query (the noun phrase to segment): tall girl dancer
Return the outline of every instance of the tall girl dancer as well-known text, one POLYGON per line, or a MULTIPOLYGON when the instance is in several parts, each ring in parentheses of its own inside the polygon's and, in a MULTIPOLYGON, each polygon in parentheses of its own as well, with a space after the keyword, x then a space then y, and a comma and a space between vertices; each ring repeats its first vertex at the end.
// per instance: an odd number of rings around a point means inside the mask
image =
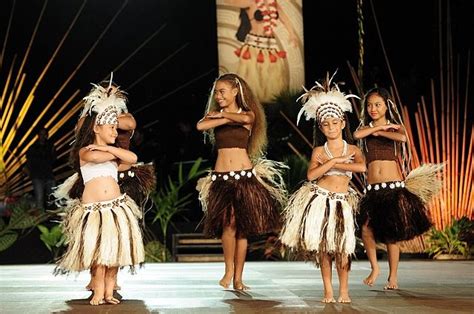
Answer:
POLYGON ((249 288, 241 281, 247 250, 247 237, 276 231, 280 224, 279 207, 285 200, 285 191, 280 172, 274 167, 282 164, 263 159, 253 162, 263 155, 267 141, 265 116, 263 109, 246 82, 236 74, 229 73, 220 76, 214 83, 208 103, 206 114, 197 124, 198 130, 207 132, 217 149, 217 159, 213 170, 207 177, 200 180, 198 187, 203 208, 205 212, 204 231, 207 236, 222 238, 226 272, 218 284, 227 289, 232 281, 235 290, 245 290, 249 288))

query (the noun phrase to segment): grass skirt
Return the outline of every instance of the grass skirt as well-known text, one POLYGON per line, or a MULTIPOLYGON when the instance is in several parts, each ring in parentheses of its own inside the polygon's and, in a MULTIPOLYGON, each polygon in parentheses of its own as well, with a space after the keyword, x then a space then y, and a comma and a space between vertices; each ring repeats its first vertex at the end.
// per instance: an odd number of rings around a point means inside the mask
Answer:
POLYGON ((70 206, 62 223, 68 246, 66 253, 58 261, 55 273, 78 272, 89 269, 95 265, 102 265, 110 267, 119 267, 130 266, 133 273, 135 266, 144 262, 145 255, 141 231, 138 222, 141 217, 141 211, 133 200, 125 194, 113 200, 84 204, 76 200, 70 202, 70 206))
POLYGON ((360 203, 360 214, 358 218, 358 225, 361 226, 367 223, 372 230, 376 241, 384 244, 408 240, 420 235, 429 230, 432 224, 426 206, 427 202, 440 190, 442 183, 438 178, 438 174, 443 168, 444 164, 425 164, 411 171, 406 178, 405 181, 385 182, 369 185, 365 191, 366 193, 360 203))
POLYGON ((118 173, 118 181, 120 188, 121 192, 126 194, 132 198, 140 207, 143 207, 147 200, 151 192, 155 191, 156 185, 156 181, 155 168, 152 163, 144 164, 140 163, 132 166, 129 170, 123 171, 118 173))
POLYGON ((328 254, 336 259, 339 266, 349 268, 351 257, 354 253, 356 244, 354 216, 353 208, 357 202, 357 194, 352 190, 347 193, 337 193, 331 192, 311 182, 307 182, 290 197, 288 206, 284 209, 285 221, 280 237, 281 242, 287 247, 302 252, 305 259, 314 262, 319 267, 322 254, 328 254))
POLYGON ((235 218, 236 235, 240 238, 276 231, 280 226, 280 218, 279 209, 284 207, 287 200, 287 193, 282 175, 283 169, 288 168, 284 163, 274 161, 263 158, 259 158, 252 169, 233 172, 226 172, 222 173, 212 172, 207 176, 199 180, 196 188, 199 192, 199 197, 204 213, 204 231, 207 236, 214 237, 221 237, 224 226, 230 226, 232 214, 235 218))
POLYGON ((359 227, 368 222, 369 227, 373 230, 374 236, 376 241, 382 243, 395 243, 400 241, 409 240, 424 233, 432 226, 423 202, 420 197, 411 192, 403 186, 405 182, 386 182, 371 186, 361 200, 360 205, 359 227), (394 189, 389 187, 394 185, 394 189), (385 185, 384 189, 381 185, 385 185))

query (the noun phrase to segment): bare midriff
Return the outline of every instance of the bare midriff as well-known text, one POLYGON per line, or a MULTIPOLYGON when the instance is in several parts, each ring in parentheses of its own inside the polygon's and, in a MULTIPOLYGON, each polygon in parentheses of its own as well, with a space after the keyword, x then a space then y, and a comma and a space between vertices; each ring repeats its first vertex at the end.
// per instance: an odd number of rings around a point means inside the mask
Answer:
POLYGON ((375 160, 368 164, 368 168, 367 183, 371 184, 394 181, 399 181, 403 180, 403 178, 397 161, 391 160, 375 160))
POLYGON ((104 201, 113 200, 121 195, 120 189, 116 181, 112 177, 108 176, 106 177, 97 177, 87 182, 84 187, 84 191, 82 197, 82 203, 88 203, 104 201))
POLYGON ((218 172, 226 172, 242 170, 251 169, 253 166, 250 160, 246 149, 240 148, 223 148, 218 150, 218 154, 214 170, 218 172))
POLYGON ((339 193, 346 193, 348 190, 348 186, 350 179, 349 177, 340 175, 332 175, 328 176, 324 176, 319 179, 316 184, 322 188, 323 188, 332 192, 339 193))

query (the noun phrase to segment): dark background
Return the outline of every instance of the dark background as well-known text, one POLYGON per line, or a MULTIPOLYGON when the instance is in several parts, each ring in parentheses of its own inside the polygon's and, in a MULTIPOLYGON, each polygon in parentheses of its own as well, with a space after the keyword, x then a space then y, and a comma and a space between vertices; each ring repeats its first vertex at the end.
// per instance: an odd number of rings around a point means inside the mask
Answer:
MULTIPOLYGON (((169 160, 188 160, 211 153, 208 148, 202 145, 201 137, 194 128, 195 122, 201 117, 212 81, 217 75, 217 53, 215 1, 170 0, 166 1, 136 0, 125 1, 89 0, 36 92, 34 102, 25 120, 33 120, 37 114, 50 100, 68 76, 73 72, 116 13, 123 7, 116 19, 66 87, 42 121, 46 121, 76 89, 82 90, 77 99, 84 96, 90 88, 89 83, 101 81, 156 31, 162 26, 164 28, 114 73, 114 80, 129 92, 130 111, 135 114, 139 127, 146 127, 147 139, 156 141, 160 147, 155 152, 168 155, 169 160)), ((386 1, 374 0, 373 3, 389 58, 404 104, 414 108, 420 96, 429 94, 430 79, 439 76, 439 5, 442 9, 444 30, 446 21, 447 1, 401 1, 386 1)), ((338 80, 347 82, 348 89, 354 89, 347 62, 356 68, 358 55, 356 0, 312 1, 303 1, 306 75, 306 84, 309 88, 314 81, 339 68, 338 80)), ((83 2, 78 0, 51 0, 47 4, 24 69, 26 79, 20 99, 26 98, 26 91, 33 86, 83 2)), ((5 39, 10 13, 15 2, 13 18, 0 75, 0 82, 4 83, 11 64, 16 56, 14 69, 18 70, 44 2, 39 0, 3 0, 0 4, 0 39, 5 39)), ((391 85, 374 22, 370 1, 364 1, 365 47, 364 86, 369 88, 376 84, 387 86, 391 85)), ((472 41, 474 2, 467 0, 456 0, 450 2, 454 53, 465 60, 472 41)), ((72 127, 76 121, 71 121, 53 137, 58 138, 72 127)), ((24 133, 30 125, 26 121, 19 130, 24 133)))
MULTIPOLYGON (((195 123, 201 118, 212 82, 218 75, 215 0, 90 0, 86 2, 78 0, 49 0, 24 67, 26 77, 18 105, 24 100, 58 45, 80 7, 85 3, 84 8, 68 37, 35 93, 35 100, 18 132, 24 135, 36 117, 57 92, 65 80, 75 71, 75 75, 63 91, 58 95, 52 107, 41 121, 40 126, 47 122, 55 112, 77 89, 81 91, 74 104, 90 90, 90 83, 104 80, 114 69, 114 80, 129 93, 129 109, 135 116, 146 137, 146 147, 139 152, 139 159, 143 161, 156 160, 160 181, 175 168, 175 163, 203 157, 209 160, 206 165, 210 166, 214 157, 210 146, 203 144, 201 134, 195 130, 195 123), (119 69, 115 69, 147 40, 149 41, 119 69), (106 32, 101 35, 116 13, 117 17, 106 32), (86 54, 97 41, 96 46, 85 60, 86 54), (150 37, 161 28, 160 33, 150 37)), ((465 67, 469 49, 473 48, 472 34, 473 29, 474 1, 468 0, 438 1, 395 1, 373 0, 373 5, 396 82, 404 104, 414 111, 421 95, 430 95, 430 80, 439 78, 439 33, 441 28, 444 48, 446 33, 447 2, 450 6, 453 53, 465 67)), ((337 81, 346 81, 346 90, 355 91, 355 86, 349 72, 347 62, 357 68, 358 55, 357 14, 355 0, 341 0, 321 1, 303 0, 306 87, 311 87, 313 82, 338 69, 337 81)), ((0 73, 0 85, 2 91, 11 65, 15 74, 26 52, 38 18, 45 2, 38 0, 1 0, 0 5, 0 40, 4 53, 0 73), (8 38, 4 46, 11 11, 15 7, 8 38)), ((371 2, 366 0, 364 4, 365 49, 364 86, 367 90, 375 84, 386 86, 392 86, 375 26, 371 2)), ((35 234, 36 245, 30 245, 30 256, 37 256, 41 262, 46 249, 35 234)), ((12 249, 2 256, 11 262, 25 261, 18 251, 12 249)), ((56 140, 74 127, 76 119, 71 119, 52 139, 56 140)), ((196 203, 187 216, 192 221, 199 220, 202 212, 196 203)), ((22 107, 18 106, 14 109, 17 115, 22 107)), ((279 160, 282 156, 269 156, 279 160)), ((284 153, 292 154, 289 149, 284 153)))

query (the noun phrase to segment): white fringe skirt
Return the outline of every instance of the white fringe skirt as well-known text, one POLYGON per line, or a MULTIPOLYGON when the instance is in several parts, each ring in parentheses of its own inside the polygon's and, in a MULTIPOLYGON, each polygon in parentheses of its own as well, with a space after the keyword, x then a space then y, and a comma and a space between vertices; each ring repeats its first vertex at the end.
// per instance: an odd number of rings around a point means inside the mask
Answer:
POLYGON ((322 255, 328 254, 334 258, 340 267, 350 268, 351 257, 354 253, 356 245, 354 211, 357 201, 357 194, 352 190, 346 193, 336 193, 325 189, 312 182, 307 182, 291 196, 288 206, 284 210, 285 219, 284 226, 280 235, 280 239, 283 245, 303 254, 304 258, 313 262, 319 267, 322 255))
POLYGON ((119 267, 130 266, 132 273, 135 269, 135 266, 144 263, 145 255, 141 230, 138 221, 142 216, 140 209, 128 195, 124 194, 112 200, 92 203, 82 203, 77 200, 71 202, 64 219, 62 223, 68 246, 66 252, 57 263, 55 274, 61 273, 78 272, 89 269, 95 265, 103 265, 109 267, 119 267))

